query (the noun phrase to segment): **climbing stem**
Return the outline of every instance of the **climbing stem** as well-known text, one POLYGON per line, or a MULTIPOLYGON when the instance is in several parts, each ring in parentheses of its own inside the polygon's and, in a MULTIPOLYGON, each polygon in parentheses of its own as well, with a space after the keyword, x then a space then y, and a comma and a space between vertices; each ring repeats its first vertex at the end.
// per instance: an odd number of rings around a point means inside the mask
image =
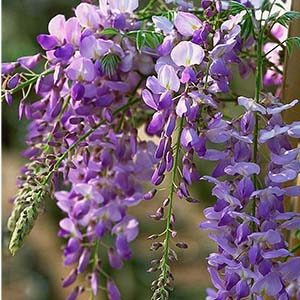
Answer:
POLYGON ((176 182, 175 184, 177 173, 179 160, 180 148, 180 139, 183 128, 184 120, 184 118, 181 118, 180 120, 177 139, 175 145, 176 150, 175 152, 174 163, 172 171, 171 183, 168 197, 170 202, 169 203, 166 221, 165 240, 164 238, 163 249, 163 255, 161 265, 162 274, 165 280, 167 281, 168 274, 169 268, 168 264, 169 260, 169 245, 171 234, 171 223, 173 208, 173 203, 174 195, 176 187, 176 182))
MULTIPOLYGON (((256 53, 256 58, 257 64, 255 84, 255 100, 258 104, 260 101, 260 93, 262 88, 263 66, 264 59, 263 54, 264 32, 264 31, 260 25, 260 29, 258 33, 256 53)), ((258 141, 259 121, 259 117, 258 112, 255 112, 255 124, 253 142, 253 162, 257 164, 258 158, 258 141)), ((258 175, 254 174, 253 177, 253 181, 255 190, 259 189, 258 188, 258 175)), ((256 198, 253 199, 252 208, 252 215, 255 216, 256 214, 256 198)), ((253 222, 253 226, 255 229, 255 225, 253 222)))

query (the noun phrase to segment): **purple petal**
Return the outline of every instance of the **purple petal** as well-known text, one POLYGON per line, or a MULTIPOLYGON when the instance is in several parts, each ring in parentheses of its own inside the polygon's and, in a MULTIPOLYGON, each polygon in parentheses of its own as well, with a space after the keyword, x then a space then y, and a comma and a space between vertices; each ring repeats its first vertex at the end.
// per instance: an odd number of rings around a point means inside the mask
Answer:
POLYGON ((157 110, 157 104, 153 97, 151 93, 148 89, 144 89, 142 93, 142 97, 146 105, 147 105, 152 108, 152 109, 157 110))
POLYGON ((33 69, 37 66, 41 59, 41 55, 39 54, 35 54, 37 55, 30 56, 26 56, 18 58, 18 60, 17 60, 23 68, 33 69))
POLYGON ((160 94, 164 92, 165 90, 161 85, 159 81, 156 77, 152 76, 150 76, 149 78, 148 76, 146 83, 146 87, 151 90, 154 94, 160 94))
POLYGON ((69 60, 73 55, 75 51, 72 45, 71 44, 67 44, 58 48, 54 51, 54 55, 58 58, 64 60, 69 60))
POLYGON ((237 163, 231 166, 227 166, 225 169, 225 172, 230 175, 233 175, 238 174, 244 176, 249 176, 255 174, 257 174, 257 176, 260 172, 260 168, 257 164, 253 163, 239 162, 241 163, 237 163))
POLYGON ((294 124, 293 122, 287 132, 290 137, 296 138, 300 138, 300 122, 295 122, 294 124))
POLYGON ((202 23, 194 14, 185 12, 178 12, 175 18, 174 22, 175 26, 179 33, 180 33, 184 36, 192 36, 196 30, 200 28, 202 25, 202 23))
POLYGON ((201 63, 204 57, 204 51, 201 46, 200 46, 189 41, 183 41, 174 47, 171 53, 171 57, 174 62, 177 66, 183 66, 187 67, 189 66, 202 64, 201 63))
POLYGON ((243 97, 239 97, 238 100, 238 104, 244 107, 247 111, 260 112, 262 114, 266 114, 266 109, 261 105, 255 102, 255 100, 249 98, 243 97))
POLYGON ((277 173, 269 172, 269 174, 268 175, 271 181, 277 183, 283 183, 288 181, 293 180, 297 177, 298 173, 294 170, 290 169, 282 169, 281 171, 277 173))
POLYGON ((177 92, 179 92, 178 91, 180 87, 180 81, 173 67, 168 65, 164 65, 159 69, 158 76, 158 80, 163 87, 167 90, 171 90, 177 92))
POLYGON ((299 101, 297 100, 293 100, 292 102, 287 104, 283 105, 273 108, 267 108, 267 114, 271 115, 272 114, 277 114, 283 112, 281 111, 287 110, 293 107, 297 104, 298 104, 299 101))
POLYGON ((271 296, 275 296, 276 295, 280 292, 283 287, 283 285, 281 281, 280 274, 276 272, 273 272, 268 274, 264 277, 260 279, 255 282, 252 288, 252 291, 257 294, 261 294, 264 290, 267 295, 271 296))
POLYGON ((66 70, 66 73, 69 79, 73 80, 90 82, 94 80, 96 74, 95 71, 95 67, 92 61, 86 58, 81 57, 83 58, 77 58, 73 60, 66 70))
POLYGON ((290 256, 292 254, 286 249, 277 249, 279 250, 274 250, 263 252, 262 255, 265 259, 270 259, 284 257, 290 256))
POLYGON ((121 257, 119 255, 114 248, 110 248, 108 252, 109 262, 112 268, 113 267, 114 269, 118 269, 122 268, 123 264, 121 257))
POLYGON ((92 29, 98 29, 101 23, 100 19, 100 15, 98 13, 96 9, 96 6, 90 4, 84 3, 82 3, 77 6, 75 10, 75 14, 81 26, 92 29))
POLYGON ((178 102, 176 108, 176 112, 177 116, 182 117, 187 114, 188 114, 190 107, 189 103, 189 99, 188 99, 185 97, 181 97, 178 102))
POLYGON ((37 41, 43 49, 47 51, 50 50, 54 49, 57 45, 58 47, 58 43, 56 38, 50 35, 42 34, 41 34, 37 36, 37 41))
POLYGON ((161 112, 157 112, 153 115, 152 119, 147 128, 147 132, 150 134, 154 134, 159 133, 162 129, 164 125, 165 120, 164 116, 161 112))
POLYGON ((20 64, 16 62, 13 62, 9 63, 2 63, 1 67, 1 71, 2 75, 6 75, 12 73, 19 65, 20 64))
POLYGON ((99 284, 99 277, 97 273, 95 272, 93 272, 91 276, 91 288, 94 296, 96 296, 98 292, 99 284))
POLYGON ((293 257, 295 258, 290 258, 287 262, 280 264, 279 270, 282 275, 283 280, 288 281, 286 282, 291 282, 300 278, 300 257, 293 257))
POLYGON ((116 244, 115 242, 117 253, 125 260, 127 260, 131 258, 131 251, 129 247, 129 245, 126 236, 123 234, 119 234, 116 239, 116 244))
POLYGON ((107 283, 107 288, 108 296, 109 300, 121 300, 121 296, 119 291, 116 285, 112 280, 108 280, 107 283))
POLYGON ((76 281, 77 277, 77 270, 75 269, 71 271, 69 275, 65 278, 62 284, 63 289, 64 288, 67 287, 71 285, 76 281))
POLYGON ((85 248, 79 259, 78 266, 77 271, 78 269, 78 273, 83 273, 86 269, 88 266, 90 262, 90 258, 91 254, 90 250, 86 249, 85 248))

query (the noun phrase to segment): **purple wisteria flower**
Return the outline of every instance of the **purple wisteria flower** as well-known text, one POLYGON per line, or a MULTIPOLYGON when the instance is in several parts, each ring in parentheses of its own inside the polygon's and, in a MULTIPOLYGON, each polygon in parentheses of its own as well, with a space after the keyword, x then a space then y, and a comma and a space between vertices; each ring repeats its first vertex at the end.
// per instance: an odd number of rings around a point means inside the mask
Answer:
POLYGON ((208 289, 208 300, 243 299, 262 299, 265 295, 281 300, 300 297, 300 261, 287 241, 287 231, 296 236, 300 228, 300 213, 285 211, 284 197, 300 197, 300 188, 292 183, 300 174, 299 147, 293 148, 290 138, 300 139, 300 122, 285 123, 281 114, 296 107, 298 100, 283 104, 279 98, 262 91, 261 84, 278 86, 282 81, 281 55, 270 50, 279 43, 262 44, 271 37, 284 45, 284 30, 276 25, 277 13, 268 15, 273 21, 262 29, 263 20, 256 20, 262 5, 269 7, 267 1, 241 0, 228 6, 228 1, 203 0, 197 5, 185 0, 149 1, 139 10, 139 0, 100 0, 98 6, 84 0, 74 10, 74 16, 67 18, 60 14, 50 20, 47 33, 38 35, 37 40, 42 52, 32 56, 24 56, 11 63, 2 64, 3 97, 10 105, 18 92, 23 95, 19 105, 19 117, 30 120, 26 142, 28 146, 23 155, 29 160, 18 179, 18 192, 14 200, 14 209, 8 223, 12 236, 9 248, 13 255, 22 245, 25 237, 30 231, 46 198, 53 195, 63 216, 59 223, 58 235, 67 241, 63 250, 64 265, 69 268, 68 274, 62 281, 63 288, 74 286, 67 299, 76 300, 84 293, 89 293, 94 300, 102 289, 110 300, 121 300, 121 294, 109 268, 120 270, 135 254, 131 244, 139 235, 139 221, 133 216, 131 208, 144 201, 155 201, 160 190, 168 189, 167 197, 151 217, 165 225, 161 233, 148 236, 152 240, 151 251, 162 251, 160 258, 152 260, 149 272, 159 272, 157 279, 152 282, 153 300, 168 300, 173 286, 172 261, 178 260, 173 244, 179 249, 188 249, 187 243, 171 241, 177 236, 174 202, 179 198, 195 204, 199 203, 190 187, 203 179, 213 186, 211 192, 216 201, 204 210, 205 221, 200 224, 201 229, 210 231, 209 237, 218 247, 208 258, 208 269, 214 289, 208 289), (235 75, 234 64, 244 78, 257 68, 255 99, 235 94, 231 84, 235 75), (211 174, 199 167, 203 161, 215 164, 211 174), (226 102, 234 102, 243 114, 231 118, 233 105, 226 102), (263 62, 263 75, 252 57, 258 55, 263 62), (171 180, 163 189, 156 188, 163 183, 169 172, 171 180), (33 93, 35 101, 28 101, 27 96, 33 93), (34 72, 43 65, 45 69, 39 74, 34 72), (270 29, 269 36, 258 37, 270 29), (156 186, 146 190, 147 182, 156 186), (240 13, 232 15, 232 7, 240 13), (165 11, 169 4, 172 11, 165 11))

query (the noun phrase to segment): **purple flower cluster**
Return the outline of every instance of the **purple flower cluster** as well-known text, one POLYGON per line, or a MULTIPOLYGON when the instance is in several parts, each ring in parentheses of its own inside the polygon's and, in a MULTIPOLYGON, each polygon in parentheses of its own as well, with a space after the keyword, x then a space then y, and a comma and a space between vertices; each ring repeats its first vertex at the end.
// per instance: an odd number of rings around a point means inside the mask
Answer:
MULTIPOLYGON (((59 208, 69 216, 61 221, 59 236, 69 239, 64 251, 64 263, 68 266, 75 265, 69 276, 63 282, 64 287, 68 286, 74 282, 79 274, 89 270, 92 291, 95 296, 99 293, 99 279, 102 271, 101 260, 98 256, 98 247, 106 248, 111 268, 121 269, 124 260, 130 259, 132 254, 128 244, 138 236, 138 221, 127 214, 128 207, 136 205, 143 199, 143 193, 142 181, 150 179, 153 162, 154 145, 150 143, 136 143, 135 137, 129 135, 116 134, 112 131, 102 130, 100 134, 102 138, 97 137, 93 142, 93 151, 79 154, 71 160, 73 164, 68 171, 67 179, 72 185, 70 191, 59 191, 55 193, 59 208), (108 234, 114 237, 114 244, 107 247, 105 239, 108 234)), ((108 277, 108 286, 112 284, 108 277)), ((120 299, 114 297, 110 299, 120 299)))
MULTIPOLYGON (((56 15, 48 25, 49 34, 40 34, 36 40, 46 52, 46 62, 48 69, 39 76, 32 71, 43 60, 40 54, 30 57, 21 58, 15 63, 4 64, 2 74, 8 76, 6 99, 10 104, 15 91, 25 83, 19 74, 20 68, 29 71, 38 100, 30 104, 25 96, 20 102, 19 117, 25 117, 31 121, 27 138, 28 148, 23 154, 33 162, 39 162, 37 168, 43 167, 44 173, 53 174, 53 181, 56 191, 61 189, 59 170, 64 176, 64 191, 57 191, 55 195, 59 208, 68 216, 60 222, 59 236, 69 239, 64 251, 64 264, 73 268, 69 275, 63 282, 64 287, 73 284, 81 273, 88 271, 90 280, 87 286, 79 285, 73 290, 68 299, 75 299, 86 289, 96 296, 100 289, 100 276, 106 274, 108 297, 113 300, 121 299, 115 284, 109 275, 102 269, 101 262, 106 257, 98 257, 100 247, 106 249, 110 265, 117 269, 121 268, 124 260, 130 259, 131 254, 129 243, 135 239, 138 233, 138 220, 128 215, 127 208, 136 205, 143 199, 144 192, 142 182, 150 180, 155 159, 154 154, 155 147, 153 143, 138 140, 137 131, 133 126, 134 103, 144 78, 153 68, 152 58, 145 54, 139 54, 129 38, 124 37, 121 44, 119 34, 110 40, 107 35, 100 33, 106 28, 113 28, 117 32, 123 32, 135 29, 136 24, 130 16, 137 7, 137 1, 122 2, 116 1, 110 4, 105 1, 100 1, 100 7, 85 3, 79 4, 75 10, 75 16, 66 20, 63 15, 56 15), (110 234, 115 240, 110 244, 102 241, 110 234)), ((27 189, 28 169, 26 167, 20 187, 24 195, 24 184, 27 189)), ((38 185, 48 184, 49 176, 39 177, 38 185)), ((15 225, 19 212, 10 223, 15 225)), ((12 230, 19 229, 11 224, 12 230)))
POLYGON ((213 207, 205 208, 204 215, 208 219, 199 226, 204 229, 213 230, 209 237, 218 244, 218 252, 210 254, 208 260, 210 276, 217 291, 209 290, 209 299, 241 299, 255 293, 258 300, 264 294, 280 299, 290 299, 288 286, 292 281, 296 282, 300 275, 299 265, 300 259, 295 257, 285 262, 286 259, 293 256, 285 239, 285 230, 292 230, 299 229, 300 213, 284 212, 283 196, 299 196, 300 190, 299 186, 286 187, 282 185, 294 179, 300 171, 300 165, 297 159, 300 149, 293 149, 288 140, 288 136, 298 138, 297 128, 299 123, 287 125, 283 123, 281 116, 282 111, 292 108, 298 101, 294 101, 289 104, 283 105, 275 98, 268 95, 264 100, 267 106, 257 104, 254 100, 242 97, 237 100, 248 112, 236 121, 219 130, 220 134, 225 136, 228 129, 240 134, 228 135, 224 140, 224 156, 218 163, 212 177, 208 176, 202 177, 214 185, 212 193, 217 199, 213 207), (261 147, 266 144, 270 154, 270 162, 264 160, 263 154, 259 158, 260 166, 252 162, 252 150, 250 146, 252 142, 255 121, 253 112, 258 112, 267 124, 265 128, 260 130, 258 140, 261 147), (264 182, 260 182, 257 176, 262 173, 261 166, 268 163, 268 169, 264 182), (259 189, 255 190, 254 180, 259 181, 259 189))
POLYGON ((161 137, 155 155, 160 161, 152 177, 152 182, 158 186, 163 180, 165 172, 172 170, 173 162, 172 136, 176 126, 176 119, 184 118, 185 123, 180 133, 180 144, 190 154, 183 159, 183 180, 188 184, 199 179, 194 164, 190 162, 194 152, 201 157, 206 154, 205 141, 207 137, 199 133, 199 123, 207 121, 204 112, 217 110, 218 106, 214 96, 218 93, 228 91, 230 72, 229 65, 239 61, 238 55, 239 47, 238 41, 241 28, 238 24, 242 21, 243 14, 232 17, 221 25, 221 29, 216 30, 208 23, 204 24, 200 19, 188 12, 177 12, 174 21, 174 25, 167 19, 163 17, 155 17, 154 22, 158 29, 168 34, 162 44, 158 49, 160 56, 155 65, 157 76, 149 76, 146 83, 147 88, 143 92, 143 99, 146 105, 155 111, 150 122, 147 127, 147 133, 151 135, 155 134, 161 137), (176 42, 179 38, 184 39, 178 43, 176 42), (214 46, 210 49, 211 41, 214 46))

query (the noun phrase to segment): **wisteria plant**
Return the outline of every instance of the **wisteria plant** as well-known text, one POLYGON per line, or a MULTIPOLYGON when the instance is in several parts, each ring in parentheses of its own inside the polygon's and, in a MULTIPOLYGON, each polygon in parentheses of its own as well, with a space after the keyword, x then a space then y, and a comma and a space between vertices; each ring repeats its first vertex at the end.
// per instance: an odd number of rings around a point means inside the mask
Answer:
POLYGON ((18 191, 8 225, 11 235, 9 249, 12 255, 19 251, 48 198, 55 198, 58 206, 65 216, 59 223, 59 236, 65 239, 64 264, 70 267, 70 274, 63 280, 62 287, 75 286, 67 300, 75 300, 83 293, 89 293, 92 300, 96 299, 102 289, 110 300, 121 300, 121 295, 108 269, 103 266, 101 254, 106 251, 111 269, 121 269, 125 261, 133 256, 129 245, 138 235, 138 222, 128 211, 142 201, 157 201, 160 197, 160 186, 169 173, 168 196, 151 217, 160 221, 162 231, 149 236, 152 251, 157 251, 157 259, 152 260, 148 271, 156 274, 151 286, 153 293, 152 300, 170 300, 174 284, 171 262, 177 259, 176 250, 188 248, 186 243, 172 241, 176 235, 174 203, 179 197, 195 205, 200 202, 192 194, 190 186, 204 179, 212 185, 212 194, 215 198, 214 206, 204 209, 205 221, 200 224, 199 230, 210 230, 209 236, 217 245, 217 251, 208 256, 208 268, 214 289, 207 289, 207 300, 246 299, 263 299, 265 295, 281 300, 300 299, 300 257, 293 255, 300 246, 290 247, 288 235, 300 235, 300 212, 285 211, 284 196, 300 196, 300 187, 292 184, 300 171, 299 148, 293 148, 290 139, 300 138, 300 121, 289 124, 284 123, 282 113, 298 104, 298 100, 283 104, 280 100, 283 69, 282 53, 300 45, 300 37, 286 37, 289 23, 300 16, 296 11, 285 11, 282 0, 245 0, 235 1, 203 0, 198 4, 183 0, 150 0, 141 8, 137 0, 100 0, 100 2, 84 1, 74 9, 74 16, 68 19, 59 14, 49 21, 48 32, 37 37, 42 52, 32 56, 19 58, 16 62, 2 63, 2 97, 8 104, 19 100, 19 117, 30 120, 26 141, 28 148, 23 154, 28 160, 18 179, 18 191), (236 94, 232 88, 233 77, 245 77, 255 73, 255 90, 252 98, 236 94), (200 174, 196 164, 212 160, 216 166, 211 174, 200 174), (242 113, 234 118, 225 114, 228 103, 236 105, 242 113), (88 274, 83 282, 81 274, 88 274))

